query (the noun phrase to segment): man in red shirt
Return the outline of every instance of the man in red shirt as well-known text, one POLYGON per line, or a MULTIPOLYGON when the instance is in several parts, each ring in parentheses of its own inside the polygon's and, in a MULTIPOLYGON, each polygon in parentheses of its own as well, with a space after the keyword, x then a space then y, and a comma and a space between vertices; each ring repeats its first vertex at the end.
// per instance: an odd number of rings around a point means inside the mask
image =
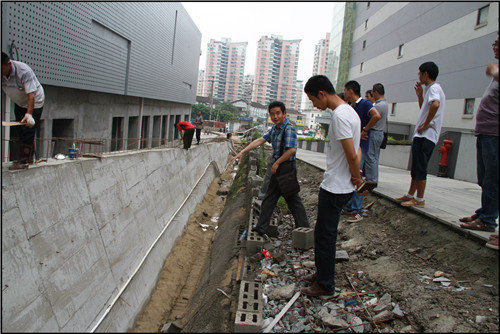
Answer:
POLYGON ((194 133, 196 126, 187 121, 177 122, 176 127, 180 133, 180 137, 183 139, 184 149, 189 149, 191 145, 194 133))

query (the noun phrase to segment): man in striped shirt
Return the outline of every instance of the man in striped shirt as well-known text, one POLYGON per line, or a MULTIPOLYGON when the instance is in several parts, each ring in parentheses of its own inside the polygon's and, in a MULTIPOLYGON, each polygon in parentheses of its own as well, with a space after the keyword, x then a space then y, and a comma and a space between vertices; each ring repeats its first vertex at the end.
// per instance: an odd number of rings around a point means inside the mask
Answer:
MULTIPOLYGON (((297 137, 296 130, 286 116, 286 110, 285 106, 282 102, 276 101, 269 104, 268 109, 271 119, 274 124, 268 133, 252 142, 231 159, 231 162, 241 158, 243 154, 265 143, 266 141, 271 143, 273 150, 272 156, 274 160, 271 169, 272 175, 261 205, 261 210, 258 222, 254 229, 260 236, 264 236, 270 223, 271 216, 281 194, 279 188, 276 176, 288 173, 296 169, 295 154, 297 146, 297 137), (284 135, 284 144, 283 153, 280 154, 281 143, 284 135)), ((296 227, 309 227, 307 215, 304 206, 298 193, 284 197, 288 207, 294 218, 296 227)))

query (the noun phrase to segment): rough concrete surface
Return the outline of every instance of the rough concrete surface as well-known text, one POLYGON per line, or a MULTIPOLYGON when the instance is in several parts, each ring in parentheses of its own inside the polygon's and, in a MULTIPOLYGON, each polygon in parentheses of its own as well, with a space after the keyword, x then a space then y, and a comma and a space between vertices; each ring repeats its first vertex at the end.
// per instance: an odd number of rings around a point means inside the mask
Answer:
POLYGON ((40 164, 27 170, 10 172, 5 165, 2 170, 2 331, 88 331, 98 324, 97 331, 123 331, 132 326, 134 317, 146 301, 160 271, 164 260, 178 237, 182 232, 194 207, 200 203, 209 184, 225 167, 230 146, 229 142, 219 142, 194 147, 189 150, 177 149, 158 149, 106 156, 101 159, 81 159, 64 163, 52 163, 40 164), (118 301, 111 307, 111 303, 136 269, 170 219, 170 224, 118 301), (109 312, 101 323, 100 320, 109 306, 109 312))

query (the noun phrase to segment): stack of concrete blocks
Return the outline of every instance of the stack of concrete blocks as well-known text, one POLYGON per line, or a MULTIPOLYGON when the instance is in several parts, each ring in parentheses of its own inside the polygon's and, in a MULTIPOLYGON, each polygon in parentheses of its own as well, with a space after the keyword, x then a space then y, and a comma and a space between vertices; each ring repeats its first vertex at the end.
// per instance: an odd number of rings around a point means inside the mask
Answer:
POLYGON ((262 298, 262 283, 258 282, 241 281, 238 303, 238 308, 236 314, 234 332, 262 332, 263 301, 262 298))
MULTIPOLYGON (((262 200, 256 199, 258 198, 253 198, 252 201, 249 230, 250 229, 257 224, 261 209, 262 200)), ((279 234, 278 229, 278 218, 274 216, 270 219, 270 224, 267 229, 266 234, 270 237, 278 237, 279 234)))
POLYGON ((304 227, 300 227, 295 229, 292 231, 292 244, 295 248, 304 249, 309 249, 313 247, 314 245, 314 231, 312 228, 304 227))

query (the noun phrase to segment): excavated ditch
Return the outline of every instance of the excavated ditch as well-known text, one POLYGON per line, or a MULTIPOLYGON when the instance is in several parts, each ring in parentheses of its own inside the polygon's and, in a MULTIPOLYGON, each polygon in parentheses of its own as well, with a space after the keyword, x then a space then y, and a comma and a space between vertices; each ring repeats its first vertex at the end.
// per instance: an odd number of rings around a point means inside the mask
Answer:
MULTIPOLYGON (((271 332, 368 332, 498 332, 498 253, 477 242, 457 233, 436 221, 414 213, 386 199, 370 194, 365 199, 364 204, 373 203, 366 212, 365 219, 357 223, 340 222, 337 249, 346 251, 350 259, 336 264, 336 286, 340 295, 330 300, 300 296, 275 326, 271 332), (391 300, 382 310, 388 315, 386 320, 374 322, 373 318, 380 312, 382 301, 391 300), (439 270, 447 282, 442 283, 432 281, 439 270), (362 325, 354 326, 353 318, 358 318, 362 325), (330 322, 332 313, 339 322, 330 322)), ((244 158, 236 171, 231 163, 225 172, 212 183, 203 202, 193 214, 184 233, 165 262, 164 269, 149 302, 139 316, 132 331, 160 331, 166 323, 174 322, 184 332, 234 332, 240 285, 237 278, 262 282, 265 302, 262 317, 264 325, 268 325, 292 296, 273 297, 273 292, 295 283, 295 292, 305 284, 300 278, 312 272, 313 250, 298 250, 291 245, 292 217, 278 208, 275 213, 279 219, 279 236, 265 245, 274 257, 266 260, 260 253, 246 257, 240 237, 247 226, 254 193, 248 177, 249 170, 248 159, 244 158), (240 264, 246 265, 245 278, 238 274, 240 264), (200 223, 208 225, 205 231, 200 223)), ((298 161, 298 176, 301 183, 301 195, 312 226, 314 226, 317 212, 317 195, 323 172, 315 167, 298 161)))

